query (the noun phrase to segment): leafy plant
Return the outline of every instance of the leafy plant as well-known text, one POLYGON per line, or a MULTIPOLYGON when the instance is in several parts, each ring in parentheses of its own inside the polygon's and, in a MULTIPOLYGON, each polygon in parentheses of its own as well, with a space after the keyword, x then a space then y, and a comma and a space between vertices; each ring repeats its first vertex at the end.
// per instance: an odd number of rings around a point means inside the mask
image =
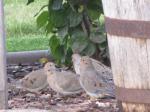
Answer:
MULTIPOLYGON (((103 58, 107 58, 106 52, 107 48, 106 34, 105 33, 103 12, 101 0, 49 0, 48 2, 47 9, 46 11, 41 9, 38 14, 37 20, 37 24, 38 28, 45 28, 45 30, 47 34, 51 33, 52 35, 49 44, 51 52, 57 63, 60 64, 71 65, 71 56, 73 52, 82 54, 83 55, 95 56, 102 59, 103 58)), ((35 0, 28 0, 28 4, 32 3, 35 0)))
POLYGON ((33 2, 35 1, 33 0, 28 0, 27 5, 28 5, 33 2))

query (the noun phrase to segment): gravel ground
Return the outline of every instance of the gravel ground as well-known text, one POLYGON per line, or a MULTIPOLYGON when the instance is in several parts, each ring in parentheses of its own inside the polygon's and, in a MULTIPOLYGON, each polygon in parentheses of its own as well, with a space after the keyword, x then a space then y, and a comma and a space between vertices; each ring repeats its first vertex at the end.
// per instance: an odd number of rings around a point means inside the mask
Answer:
POLYGON ((117 112, 118 110, 117 106, 116 99, 109 99, 111 98, 103 99, 99 99, 95 101, 90 101, 89 97, 84 93, 79 94, 70 96, 58 96, 53 90, 48 87, 43 90, 38 94, 31 93, 23 89, 18 82, 18 81, 30 72, 34 70, 37 70, 43 67, 44 66, 38 63, 34 63, 32 64, 25 64, 13 65, 9 65, 7 68, 8 75, 9 95, 9 109, 38 109, 53 110, 53 112, 117 112))

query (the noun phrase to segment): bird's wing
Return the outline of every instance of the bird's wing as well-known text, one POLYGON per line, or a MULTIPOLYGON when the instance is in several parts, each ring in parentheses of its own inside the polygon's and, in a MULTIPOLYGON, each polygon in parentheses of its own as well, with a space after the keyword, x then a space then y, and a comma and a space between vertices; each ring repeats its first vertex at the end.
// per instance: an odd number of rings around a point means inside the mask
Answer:
POLYGON ((111 69, 99 61, 92 58, 90 58, 92 61, 92 63, 95 68, 95 69, 99 71, 100 69, 100 71, 103 70, 110 71, 111 73, 111 69))
POLYGON ((57 74, 57 78, 58 86, 64 90, 69 92, 70 91, 71 92, 76 91, 81 89, 81 87, 77 78, 76 74, 70 72, 64 71, 65 72, 60 72, 57 74))
POLYGON ((100 62, 96 60, 91 58, 92 62, 93 65, 95 69, 98 73, 98 74, 102 75, 106 78, 110 80, 114 79, 113 78, 112 71, 111 69, 100 62))
POLYGON ((30 88, 34 89, 44 85, 47 81, 46 82, 47 77, 44 73, 44 70, 42 69, 38 70, 37 70, 30 73, 26 76, 24 76, 26 77, 22 79, 24 84, 24 86, 28 87, 26 88, 30 88))
POLYGON ((83 88, 87 91, 93 93, 96 91, 97 91, 101 88, 103 88, 107 85, 106 84, 104 80, 102 76, 101 78, 97 73, 96 71, 92 70, 86 70, 84 74, 82 74, 80 78, 80 82, 83 88))
POLYGON ((48 83, 46 83, 37 88, 29 88, 31 87, 27 88, 29 87, 24 87, 24 89, 28 90, 26 91, 34 92, 38 92, 43 89, 47 87, 48 85, 48 83))

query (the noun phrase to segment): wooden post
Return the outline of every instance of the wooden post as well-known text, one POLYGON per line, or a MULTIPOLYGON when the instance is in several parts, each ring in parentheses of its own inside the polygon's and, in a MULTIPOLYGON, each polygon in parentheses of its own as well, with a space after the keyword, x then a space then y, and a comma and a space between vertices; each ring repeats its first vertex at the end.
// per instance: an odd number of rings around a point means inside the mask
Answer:
POLYGON ((116 96, 119 101, 121 101, 122 111, 127 112, 150 112, 150 12, 150 0, 102 0, 103 2, 103 6, 105 15, 106 23, 106 27, 108 38, 109 49, 110 55, 113 74, 114 80, 114 82, 116 86, 116 96))
POLYGON ((3 0, 0 0, 0 109, 6 109, 8 105, 6 104, 8 103, 7 98, 8 98, 7 93, 7 82, 6 67, 6 58, 5 43, 5 38, 4 23, 4 13, 3 4, 3 0))

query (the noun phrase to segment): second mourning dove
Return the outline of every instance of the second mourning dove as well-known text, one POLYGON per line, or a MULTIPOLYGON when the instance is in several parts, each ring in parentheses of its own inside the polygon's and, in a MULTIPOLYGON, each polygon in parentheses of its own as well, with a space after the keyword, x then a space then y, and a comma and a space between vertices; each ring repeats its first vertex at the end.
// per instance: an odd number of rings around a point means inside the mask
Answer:
POLYGON ((22 79, 21 80, 21 85, 24 89, 28 91, 37 93, 41 90, 47 87, 48 85, 47 81, 47 77, 44 71, 44 69, 39 69, 41 70, 38 70, 31 72, 22 79))
POLYGON ((80 79, 79 77, 80 83, 81 85, 86 92, 90 97, 95 99, 96 98, 103 98, 107 96, 114 97, 112 90, 109 89, 111 88, 107 87, 111 85, 108 85, 106 80, 104 76, 103 78, 103 75, 99 75, 99 74, 95 69, 92 63, 92 60, 87 56, 85 56, 81 58, 80 63, 80 79))
POLYGON ((58 93, 65 95, 70 95, 82 92, 83 90, 79 83, 78 78, 76 74, 70 71, 59 71, 53 68, 55 68, 55 67, 54 63, 49 62, 49 63, 46 64, 44 68, 47 75, 47 80, 51 88, 58 93))
MULTIPOLYGON (((113 79, 112 75, 113 77, 111 69, 100 62, 92 58, 89 59, 92 61, 92 64, 97 72, 101 75, 102 75, 108 79, 111 80, 113 79)), ((76 74, 79 74, 80 76, 80 64, 81 56, 78 54, 73 54, 72 57, 73 64, 76 74)))

